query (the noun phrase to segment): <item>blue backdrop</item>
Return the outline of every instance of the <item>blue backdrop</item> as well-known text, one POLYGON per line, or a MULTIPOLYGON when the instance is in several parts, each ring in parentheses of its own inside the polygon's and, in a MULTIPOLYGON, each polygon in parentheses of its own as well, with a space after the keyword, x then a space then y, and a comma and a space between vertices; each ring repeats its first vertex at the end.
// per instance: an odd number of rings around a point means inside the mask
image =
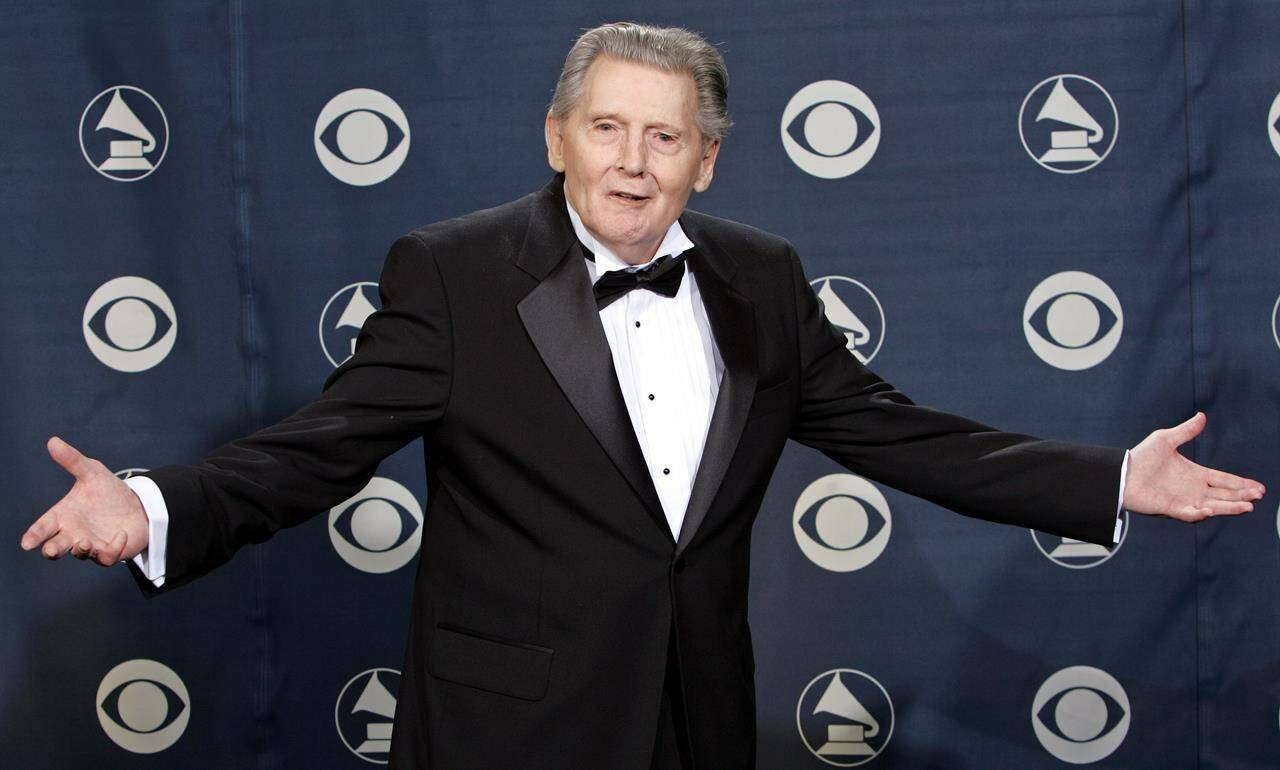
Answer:
MULTIPOLYGON (((419 441, 382 463, 376 486, 167 597, 145 603, 124 570, 45 562, 16 548, 20 533, 71 481, 44 453, 44 439, 57 433, 119 472, 197 459, 205 449, 286 415, 317 392, 378 300, 375 283, 389 243, 415 226, 519 197, 547 182, 541 123, 564 54, 581 29, 624 17, 696 28, 721 47, 731 72, 732 129, 710 190, 691 205, 787 236, 854 354, 915 399, 1009 429, 1123 447, 1205 409, 1210 426, 1187 454, 1280 488, 1280 260, 1280 60, 1274 55, 1280 4, 1157 0, 680 3, 188 2, 3 2, 0 68, 8 151, 0 160, 1 325, 9 387, 0 402, 0 449, 10 480, 0 656, 0 754, 6 767, 357 768, 384 761, 425 496, 419 441)), ((1049 768, 1069 763, 1129 768, 1268 768, 1280 766, 1280 567, 1275 494, 1244 518, 1189 525, 1134 516, 1115 551, 966 519, 854 476, 815 452, 792 446, 785 453, 754 529, 752 603, 760 767, 1049 768)))

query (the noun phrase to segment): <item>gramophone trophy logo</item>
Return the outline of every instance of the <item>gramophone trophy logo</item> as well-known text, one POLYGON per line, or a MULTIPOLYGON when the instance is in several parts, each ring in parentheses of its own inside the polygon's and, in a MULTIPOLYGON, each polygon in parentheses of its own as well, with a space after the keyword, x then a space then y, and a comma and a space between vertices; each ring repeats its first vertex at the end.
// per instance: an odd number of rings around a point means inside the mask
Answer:
POLYGON ((145 178, 158 168, 167 151, 169 132, 166 116, 159 104, 150 94, 134 86, 118 85, 106 89, 93 98, 82 114, 79 129, 80 146, 87 162, 100 174, 115 181, 130 182, 145 178))
POLYGON ((367 318, 377 311, 380 303, 377 283, 364 281, 347 285, 331 296, 322 310, 319 323, 319 340, 325 356, 334 367, 339 366, 354 355, 359 332, 367 318))
POLYGON ((894 725, 894 709, 888 693, 876 679, 860 671, 843 668, 827 671, 817 676, 806 686, 799 699, 796 713, 797 727, 804 745, 817 758, 828 764, 840 767, 853 767, 870 761, 881 753, 890 740, 894 725))
POLYGON ((1089 170, 1103 161, 1114 146, 1118 130, 1118 114, 1113 100, 1100 84, 1082 75, 1060 74, 1041 81, 1025 97, 1019 113, 1019 131, 1025 151, 1042 167, 1055 173, 1072 174, 1089 170))
POLYGON ((1034 544, 1043 556, 1059 566, 1071 569, 1086 569, 1098 566, 1113 557, 1123 546, 1129 531, 1129 511, 1123 511, 1118 519, 1114 535, 1115 544, 1109 548, 1096 544, 1037 531, 1030 530, 1034 544))
POLYGON ((374 668, 357 674, 341 690, 335 704, 335 725, 341 742, 354 754, 361 759, 374 764, 388 764, 397 699, 395 694, 398 690, 401 676, 400 672, 389 668, 374 668))
POLYGON ((863 364, 869 363, 879 351, 884 341, 885 333, 885 317, 883 309, 876 295, 864 284, 854 279, 838 275, 821 276, 810 281, 821 304, 828 321, 846 337, 846 349, 863 364))

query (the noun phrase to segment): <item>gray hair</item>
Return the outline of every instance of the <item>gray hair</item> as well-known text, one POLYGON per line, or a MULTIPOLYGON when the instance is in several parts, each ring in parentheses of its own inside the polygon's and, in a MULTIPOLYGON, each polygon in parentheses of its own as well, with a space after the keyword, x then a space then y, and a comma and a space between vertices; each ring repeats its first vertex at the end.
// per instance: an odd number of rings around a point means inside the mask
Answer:
POLYGON ((668 72, 689 74, 693 79, 698 99, 696 121, 705 141, 723 138, 732 124, 727 111, 727 70, 720 52, 696 32, 677 27, 662 28, 630 22, 617 22, 599 26, 583 33, 570 48, 548 111, 558 121, 563 122, 583 97, 585 76, 591 64, 601 55, 655 67, 668 72))

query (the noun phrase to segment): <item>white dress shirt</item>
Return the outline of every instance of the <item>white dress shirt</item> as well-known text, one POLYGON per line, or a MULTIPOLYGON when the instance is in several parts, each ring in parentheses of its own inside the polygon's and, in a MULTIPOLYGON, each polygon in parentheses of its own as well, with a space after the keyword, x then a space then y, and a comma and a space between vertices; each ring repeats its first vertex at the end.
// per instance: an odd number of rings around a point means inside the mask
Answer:
MULTIPOLYGON (((715 344, 693 270, 686 259, 686 272, 675 296, 667 297, 643 288, 631 290, 599 311, 629 416, 674 539, 678 539, 696 472, 699 466, 724 367, 715 344)), ((635 271, 649 264, 628 265, 590 233, 567 198, 569 216, 578 239, 596 258, 586 262, 593 283, 603 274, 617 270, 635 271)), ((678 255, 694 247, 676 220, 669 228, 652 259, 678 255)))
MULTIPOLYGON (((686 260, 686 273, 674 298, 644 289, 631 290, 599 312, 628 414, 672 533, 677 540, 700 461, 725 364, 714 341, 693 269, 686 260)), ((138 496, 149 519, 149 547, 133 558, 134 562, 158 588, 164 584, 168 511, 162 494, 153 480, 137 475, 124 481, 138 496)), ((596 258, 586 264, 593 284, 604 272, 640 269, 649 263, 629 266, 589 232, 566 195, 568 213, 577 238, 596 258)), ((652 259, 678 255, 694 247, 677 220, 670 226, 652 259)), ((1122 500, 1129 459, 1127 450, 1122 465, 1113 542, 1118 543, 1122 532, 1122 500)))

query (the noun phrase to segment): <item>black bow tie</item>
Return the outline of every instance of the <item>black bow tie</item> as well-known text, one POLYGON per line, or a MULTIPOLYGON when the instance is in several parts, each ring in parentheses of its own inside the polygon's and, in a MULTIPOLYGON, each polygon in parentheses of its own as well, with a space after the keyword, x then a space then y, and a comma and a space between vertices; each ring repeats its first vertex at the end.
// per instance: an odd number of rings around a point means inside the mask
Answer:
MULTIPOLYGON (((662 256, 639 271, 617 270, 607 272, 594 283, 593 290, 598 306, 601 310, 633 289, 644 288, 667 297, 675 297, 685 272, 685 253, 677 256, 662 256)), ((594 260, 594 254, 584 248, 583 250, 588 259, 594 260)))

